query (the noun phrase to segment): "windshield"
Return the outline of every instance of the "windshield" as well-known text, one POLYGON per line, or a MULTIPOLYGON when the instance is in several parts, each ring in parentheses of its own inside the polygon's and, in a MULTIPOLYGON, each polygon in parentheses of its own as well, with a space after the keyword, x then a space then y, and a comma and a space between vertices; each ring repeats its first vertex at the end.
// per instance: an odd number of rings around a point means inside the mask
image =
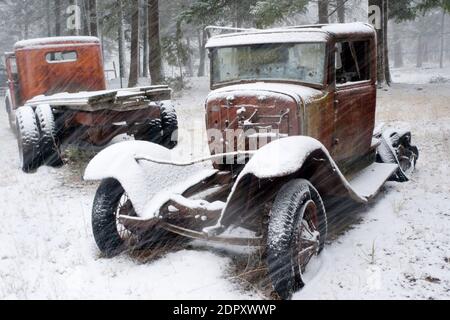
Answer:
POLYGON ((315 84, 324 84, 325 43, 310 43, 284 44, 263 44, 233 47, 219 48, 214 49, 212 53, 212 66, 213 70, 212 75, 213 84, 219 84, 223 82, 230 82, 244 80, 286 80, 303 82, 315 84))

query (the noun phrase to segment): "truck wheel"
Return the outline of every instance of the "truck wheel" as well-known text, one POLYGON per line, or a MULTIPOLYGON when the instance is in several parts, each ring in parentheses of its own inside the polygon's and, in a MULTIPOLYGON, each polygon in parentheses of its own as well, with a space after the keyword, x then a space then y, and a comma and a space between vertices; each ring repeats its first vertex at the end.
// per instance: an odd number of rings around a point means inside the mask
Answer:
POLYGON ((267 264, 270 278, 276 293, 283 299, 290 299, 293 293, 304 287, 303 275, 309 262, 323 250, 327 233, 327 221, 325 208, 322 200, 317 190, 307 180, 292 180, 281 188, 273 204, 270 214, 267 239, 267 264))
POLYGON ((132 250, 150 250, 157 251, 174 248, 173 246, 184 244, 191 240, 177 235, 176 235, 156 226, 139 234, 128 229, 118 220, 118 215, 135 217, 136 215, 133 205, 119 181, 115 179, 105 179, 102 182, 95 196, 92 214, 92 224, 94 237, 98 247, 103 254, 108 257, 113 257, 125 251, 132 250))
POLYGON ((137 236, 124 227, 118 220, 119 215, 137 216, 132 204, 120 183, 114 179, 106 179, 101 184, 95 196, 92 214, 92 220, 93 234, 96 242, 101 252, 108 257, 113 257, 132 247, 137 241, 137 236))
POLYGON ((161 119, 163 132, 162 145, 169 149, 173 149, 177 145, 178 141, 178 120, 176 112, 173 104, 169 103, 161 103, 161 119))
POLYGON ((61 166, 63 163, 61 156, 59 145, 60 145, 59 140, 57 136, 57 130, 54 115, 52 110, 49 105, 39 105, 36 109, 36 114, 41 135, 40 136, 40 147, 42 159, 43 164, 55 167, 57 166, 61 166))
POLYGON ((159 119, 154 119, 145 124, 140 126, 140 127, 134 135, 136 140, 146 141, 158 144, 161 144, 162 140, 162 127, 161 120, 159 119))
POLYGON ((40 159, 39 144, 40 136, 35 113, 31 107, 20 107, 16 112, 16 123, 19 154, 20 165, 23 171, 28 173, 36 169, 40 166, 40 159))

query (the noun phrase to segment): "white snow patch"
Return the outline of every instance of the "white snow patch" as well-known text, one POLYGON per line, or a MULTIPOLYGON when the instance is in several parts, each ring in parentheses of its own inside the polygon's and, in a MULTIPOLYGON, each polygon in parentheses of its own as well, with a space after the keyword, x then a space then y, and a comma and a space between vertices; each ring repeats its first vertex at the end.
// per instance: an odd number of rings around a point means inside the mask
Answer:
POLYGON ((54 45, 74 43, 74 44, 81 43, 100 43, 99 39, 95 37, 81 36, 69 36, 65 37, 55 37, 39 38, 26 40, 22 40, 16 43, 14 46, 15 49, 20 49, 30 47, 40 46, 47 45, 54 45))

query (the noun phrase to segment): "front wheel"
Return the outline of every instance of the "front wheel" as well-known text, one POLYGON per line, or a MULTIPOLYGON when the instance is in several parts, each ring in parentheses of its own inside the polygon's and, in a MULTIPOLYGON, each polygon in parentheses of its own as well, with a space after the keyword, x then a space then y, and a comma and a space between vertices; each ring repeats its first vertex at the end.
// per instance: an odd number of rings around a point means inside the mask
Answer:
POLYGON ((92 222, 93 234, 97 245, 101 252, 107 257, 113 257, 125 251, 142 250, 147 250, 147 252, 156 252, 164 250, 169 250, 180 244, 184 244, 189 239, 178 236, 162 229, 156 226, 145 230, 136 231, 130 229, 119 220, 120 216, 136 217, 137 215, 132 202, 120 182, 115 179, 105 179, 102 182, 95 196, 92 213, 92 222))
POLYGON ((119 220, 120 215, 132 216, 136 215, 132 204, 122 186, 116 179, 106 179, 101 184, 95 196, 92 214, 92 225, 94 238, 101 252, 108 257, 116 256, 134 245, 136 241, 136 235, 122 225, 119 220))
POLYGON ((276 293, 283 299, 290 299, 293 293, 305 285, 303 276, 310 261, 322 251, 327 234, 327 221, 325 208, 322 200, 318 192, 309 181, 299 179, 291 181, 282 187, 273 204, 270 214, 266 248, 267 252, 267 263, 270 279, 276 293))

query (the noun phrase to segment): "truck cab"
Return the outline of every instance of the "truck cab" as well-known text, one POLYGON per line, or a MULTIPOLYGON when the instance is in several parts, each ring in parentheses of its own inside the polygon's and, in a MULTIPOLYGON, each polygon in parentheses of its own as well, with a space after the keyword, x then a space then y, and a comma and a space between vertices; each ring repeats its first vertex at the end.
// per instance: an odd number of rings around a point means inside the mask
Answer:
POLYGON ((248 148, 250 144, 261 148, 261 143, 250 143, 248 137, 261 137, 309 136, 319 140, 329 151, 343 171, 367 165, 367 161, 374 161, 375 147, 372 141, 375 124, 376 98, 376 33, 371 25, 360 23, 305 26, 263 30, 249 30, 213 36, 209 39, 207 46, 211 60, 211 92, 206 101, 207 127, 211 129, 240 131, 225 142, 223 146, 216 141, 210 145, 212 154, 236 151, 241 132, 247 141, 241 144, 248 148), (362 165, 354 166, 362 161, 362 165))
POLYGON ((53 37, 20 41, 15 44, 14 52, 6 53, 5 57, 9 94, 9 111, 13 111, 35 96, 42 95, 49 95, 62 92, 72 93, 82 91, 104 90, 106 87, 101 46, 99 39, 92 37, 53 37))

